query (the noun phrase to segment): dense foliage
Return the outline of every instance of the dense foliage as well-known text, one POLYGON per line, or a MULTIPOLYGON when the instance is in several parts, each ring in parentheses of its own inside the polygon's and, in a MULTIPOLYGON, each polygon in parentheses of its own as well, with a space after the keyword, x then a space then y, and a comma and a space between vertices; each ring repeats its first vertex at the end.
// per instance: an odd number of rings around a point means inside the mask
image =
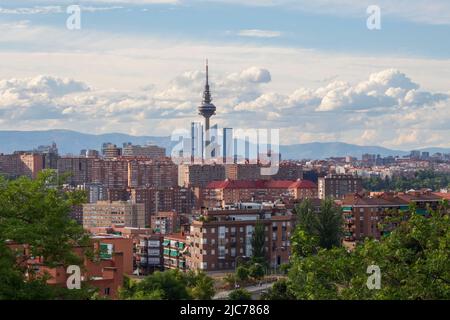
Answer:
POLYGON ((192 272, 184 273, 176 269, 162 272, 158 271, 146 277, 140 281, 133 281, 125 277, 124 285, 120 290, 120 298, 130 300, 183 300, 188 299, 209 300, 214 296, 215 292, 213 279, 209 277, 203 272, 192 272))
POLYGON ((70 290, 48 286, 46 283, 48 276, 44 274, 38 274, 26 262, 32 257, 42 257, 44 266, 51 267, 82 263, 82 258, 76 255, 72 250, 74 245, 87 246, 89 239, 81 227, 68 216, 73 205, 80 204, 84 199, 84 194, 79 192, 65 192, 62 188, 61 180, 52 171, 44 171, 34 180, 24 177, 14 180, 7 180, 0 177, 0 299, 28 299, 85 298, 92 296, 91 290, 70 290), (30 249, 29 253, 23 250, 13 250, 11 244, 25 245, 30 249))
POLYGON ((404 191, 412 189, 419 190, 417 189, 426 188, 438 191, 442 188, 450 188, 450 173, 439 172, 432 170, 422 170, 414 173, 413 176, 395 176, 391 178, 371 177, 372 178, 363 179, 363 185, 364 189, 372 191, 404 191))
POLYGON ((322 200, 319 212, 316 212, 310 200, 307 199, 296 207, 295 211, 297 215, 297 224, 291 239, 292 250, 294 255, 305 256, 315 252, 320 248, 325 248, 329 249, 335 246, 340 246, 341 242, 343 222, 342 214, 340 208, 336 206, 331 199, 322 200))
POLYGON ((312 253, 306 256, 294 256, 288 274, 288 279, 275 285, 263 298, 270 299, 450 299, 450 218, 445 208, 439 212, 433 212, 429 217, 413 214, 381 241, 367 240, 352 251, 348 251, 343 247, 334 247, 330 249, 321 249, 316 253, 312 253), (366 285, 371 274, 367 272, 367 268, 373 265, 379 266, 381 273, 381 289, 370 289, 366 285))
POLYGON ((229 295, 229 300, 251 300, 251 293, 245 289, 235 289, 237 290, 233 290, 229 295))
POLYGON ((264 224, 260 221, 258 220, 255 225, 255 227, 254 231, 252 235, 251 243, 252 247, 252 261, 256 262, 263 263, 266 261, 265 256, 265 237, 266 237, 264 229, 264 224))

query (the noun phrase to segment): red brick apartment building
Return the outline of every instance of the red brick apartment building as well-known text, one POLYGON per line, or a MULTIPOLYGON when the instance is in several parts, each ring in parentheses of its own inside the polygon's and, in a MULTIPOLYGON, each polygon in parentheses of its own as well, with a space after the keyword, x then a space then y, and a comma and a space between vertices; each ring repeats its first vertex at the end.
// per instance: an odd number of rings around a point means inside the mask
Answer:
POLYGON ((392 211, 397 212, 401 211, 408 212, 410 204, 415 204, 417 214, 426 215, 429 208, 435 210, 438 206, 442 198, 439 196, 430 192, 411 191, 404 193, 381 193, 371 196, 360 194, 353 194, 345 196, 341 204, 345 222, 345 240, 349 241, 362 240, 367 237, 378 239, 385 233, 387 233, 395 227, 393 224, 386 227, 388 228, 380 231, 380 223, 384 222, 386 217, 390 216, 392 211))
POLYGON ((0 154, 0 173, 10 177, 14 178, 22 176, 26 176, 30 178, 35 179, 40 171, 42 171, 44 167, 44 158, 42 154, 35 153, 29 152, 15 152, 14 154, 6 155, 0 154))
POLYGON ((283 208, 264 207, 258 204, 239 209, 223 210, 205 210, 202 216, 192 222, 187 241, 189 245, 189 253, 186 259, 189 269, 210 271, 219 270, 228 270, 234 268, 238 259, 252 256, 252 248, 251 241, 256 222, 259 221, 263 223, 266 236, 266 244, 265 248, 267 260, 271 266, 277 266, 288 262, 290 254, 290 243, 289 239, 295 223, 295 217, 290 211, 283 208))
POLYGON ((310 181, 306 180, 297 180, 293 181, 279 180, 265 180, 243 181, 227 180, 223 181, 217 181, 209 183, 205 189, 203 189, 202 198, 203 207, 210 208, 220 207, 241 202, 246 202, 253 201, 257 202, 264 201, 274 201, 278 199, 292 199, 317 198, 317 185, 310 181))
MULTIPOLYGON (((139 275, 146 275, 157 270, 162 270, 163 266, 162 253, 162 245, 163 235, 155 233, 149 228, 138 228, 126 227, 122 225, 113 225, 112 227, 102 228, 90 228, 89 232, 95 235, 107 234, 110 235, 117 235, 131 240, 132 244, 132 257, 126 257, 127 262, 129 265, 131 260, 133 273, 139 275)), ((132 274, 129 267, 127 273, 132 274)))
POLYGON ((193 190, 189 188, 173 187, 164 188, 158 187, 138 187, 129 189, 130 200, 134 203, 143 203, 145 210, 146 224, 150 226, 151 216, 159 212, 175 211, 181 214, 190 214, 194 205, 194 194, 193 190))
POLYGON ((65 156, 57 159, 57 170, 60 175, 69 174, 65 182, 74 186, 81 185, 85 183, 91 183, 93 180, 92 173, 93 175, 93 168, 96 157, 84 157, 80 156, 74 157, 65 156))
MULTIPOLYGON (((109 236, 101 236, 93 237, 92 247, 93 251, 98 253, 93 260, 85 258, 82 266, 80 266, 81 270, 81 280, 98 289, 100 296, 108 297, 113 299, 117 298, 118 290, 123 283, 123 276, 130 264, 126 262, 132 254, 132 246, 130 240, 121 237, 108 235, 109 236)), ((38 257, 30 259, 26 262, 27 266, 34 269, 37 274, 47 274, 51 277, 47 284, 66 287, 68 278, 70 275, 66 273, 66 266, 51 268, 43 265, 43 258, 38 257)), ((24 256, 30 256, 30 251, 28 245, 10 243, 9 247, 16 252, 19 259, 24 256)), ((76 247, 72 250, 79 256, 84 256, 84 252, 89 248, 76 247)))

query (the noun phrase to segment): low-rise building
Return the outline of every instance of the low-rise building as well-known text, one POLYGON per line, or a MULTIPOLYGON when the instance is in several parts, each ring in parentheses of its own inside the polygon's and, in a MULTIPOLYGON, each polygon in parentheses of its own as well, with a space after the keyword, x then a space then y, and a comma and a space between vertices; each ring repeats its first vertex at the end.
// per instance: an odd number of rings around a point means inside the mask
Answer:
POLYGON ((345 224, 344 228, 345 236, 345 240, 349 241, 362 240, 367 237, 379 239, 385 234, 387 234, 398 225, 394 222, 389 222, 387 218, 391 217, 394 213, 405 212, 406 216, 410 214, 410 206, 414 205, 416 214, 424 215, 428 215, 431 210, 436 210, 441 202, 441 197, 428 191, 418 192, 420 191, 410 191, 405 193, 383 192, 370 195, 358 194, 347 195, 341 203, 345 224))
POLYGON ((162 245, 163 249, 163 253, 164 269, 178 269, 182 271, 188 271, 187 260, 190 254, 187 235, 184 232, 166 235, 164 236, 162 245))

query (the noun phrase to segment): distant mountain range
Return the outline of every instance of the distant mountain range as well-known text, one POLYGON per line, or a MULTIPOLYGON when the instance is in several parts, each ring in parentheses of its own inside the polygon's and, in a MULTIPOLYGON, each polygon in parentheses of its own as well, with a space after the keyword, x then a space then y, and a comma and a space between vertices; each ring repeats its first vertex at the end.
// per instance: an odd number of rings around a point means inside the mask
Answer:
MULTIPOLYGON (((103 142, 110 142, 120 146, 125 142, 129 142, 142 145, 149 143, 158 145, 165 148, 169 154, 174 144, 169 137, 141 136, 133 136, 125 134, 115 133, 96 135, 67 130, 48 130, 46 131, 0 131, 0 153, 11 153, 18 150, 31 150, 40 145, 48 145, 54 142, 57 144, 60 154, 71 154, 78 155, 81 149, 93 149, 100 150, 103 142)), ((338 142, 333 142, 325 143, 316 142, 312 143, 299 144, 279 146, 283 159, 323 159, 331 157, 350 156, 361 158, 362 154, 379 154, 382 156, 401 156, 409 154, 411 151, 393 150, 377 146, 362 146, 338 142)), ((445 153, 450 153, 450 148, 435 148, 434 147, 419 149, 421 151, 427 151, 431 154, 438 152, 445 153)))

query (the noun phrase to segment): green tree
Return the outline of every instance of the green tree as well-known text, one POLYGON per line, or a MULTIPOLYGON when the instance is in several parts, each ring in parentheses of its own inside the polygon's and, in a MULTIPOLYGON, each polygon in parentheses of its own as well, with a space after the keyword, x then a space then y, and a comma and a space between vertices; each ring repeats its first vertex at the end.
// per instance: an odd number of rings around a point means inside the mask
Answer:
POLYGON ((238 289, 231 291, 228 298, 230 299, 228 300, 251 300, 251 293, 245 289, 238 289))
POLYGON ((248 280, 249 276, 249 269, 245 266, 239 266, 236 270, 236 275, 235 275, 237 280, 242 282, 248 280))
POLYGON ((177 269, 161 272, 157 271, 150 275, 145 278, 136 285, 136 290, 132 298, 143 296, 152 295, 154 294, 154 291, 158 291, 160 296, 163 300, 181 300, 190 298, 187 288, 187 278, 177 269))
POLYGON ((441 172, 430 169, 422 170, 415 172, 413 176, 396 175, 391 178, 387 177, 383 178, 379 177, 372 177, 363 179, 363 187, 368 190, 377 191, 403 191, 413 189, 429 188, 433 190, 437 191, 441 188, 447 187, 450 182, 450 174, 445 172, 441 172))
POLYGON ((202 272, 197 272, 195 275, 195 280, 192 285, 190 289, 190 294, 193 299, 202 300, 208 300, 212 299, 215 293, 214 282, 212 278, 206 275, 206 273, 202 272))
POLYGON ((249 276, 255 279, 259 279, 263 278, 265 274, 265 270, 263 265, 259 263, 255 263, 251 265, 249 269, 249 276))
POLYGON ((444 207, 440 212, 433 212, 427 217, 412 213, 409 219, 402 219, 398 226, 387 236, 380 241, 369 239, 350 252, 341 247, 334 247, 330 249, 321 249, 315 254, 304 257, 295 257, 292 262, 288 276, 286 292, 293 295, 296 299, 450 299, 450 228, 450 219, 444 207), (368 277, 367 268, 372 265, 377 265, 381 271, 381 288, 369 290, 366 285, 368 277))
POLYGON ((298 222, 292 238, 293 253, 300 256, 305 256, 317 252, 318 248, 330 248, 340 245, 343 229, 343 220, 341 210, 334 203, 331 199, 322 200, 319 212, 315 211, 310 200, 307 199, 294 209, 298 218, 298 222))
POLYGON ((271 288, 269 288, 267 292, 262 294, 261 296, 261 300, 293 300, 296 298, 290 293, 289 289, 288 282, 286 279, 281 279, 276 282, 275 282, 271 288))
POLYGON ((120 291, 120 298, 131 300, 181 300, 188 299, 209 300, 214 296, 215 292, 213 279, 209 277, 203 272, 192 272, 184 273, 176 269, 162 272, 158 271, 146 277, 140 282, 133 281, 130 279, 125 279, 124 284, 120 291))
POLYGON ((91 288, 83 288, 83 290, 70 290, 46 285, 48 275, 38 274, 26 263, 32 257, 42 257, 44 266, 52 268, 58 266, 67 266, 73 264, 81 264, 83 258, 76 255, 73 250, 74 246, 88 247, 89 237, 75 221, 70 219, 69 214, 72 206, 78 205, 84 201, 84 194, 77 191, 67 193, 62 187, 61 181, 53 171, 42 171, 35 180, 24 177, 14 180, 6 180, 0 176, 0 276, 2 285, 0 287, 0 299, 29 299, 86 298, 92 295, 91 288), (10 248, 12 243, 27 246, 29 253, 23 250, 17 251, 10 248))
POLYGON ((252 260, 255 262, 259 262, 261 263, 265 261, 265 235, 264 224, 260 221, 258 220, 255 225, 254 231, 252 235, 251 243, 252 247, 252 260))

